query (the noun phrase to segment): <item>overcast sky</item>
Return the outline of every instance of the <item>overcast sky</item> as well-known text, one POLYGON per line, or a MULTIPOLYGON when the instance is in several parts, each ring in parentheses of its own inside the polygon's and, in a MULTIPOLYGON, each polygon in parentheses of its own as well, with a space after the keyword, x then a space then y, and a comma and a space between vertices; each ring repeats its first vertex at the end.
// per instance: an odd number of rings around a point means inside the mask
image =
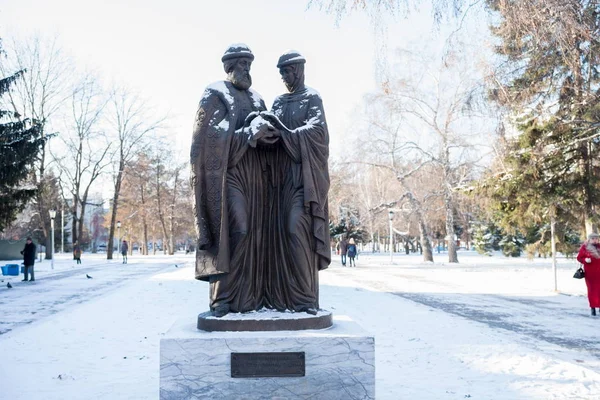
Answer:
MULTIPOLYGON (((74 57, 78 65, 85 65, 97 71, 108 81, 115 80, 140 91, 162 110, 169 110, 172 116, 171 130, 177 139, 177 146, 184 158, 188 155, 194 113, 204 88, 209 84, 225 77, 220 58, 229 44, 242 42, 249 45, 256 57, 252 68, 253 88, 261 94, 270 108, 274 98, 286 89, 280 79, 276 65, 279 55, 290 49, 299 50, 306 58, 306 84, 321 92, 330 130, 332 156, 343 155, 343 145, 351 124, 353 112, 361 103, 362 95, 376 88, 375 65, 375 51, 378 41, 368 17, 361 13, 347 16, 336 26, 334 17, 316 9, 307 10, 307 0, 230 0, 226 1, 142 0, 104 0, 100 2, 83 0, 3 0, 0 4, 0 37, 29 35, 35 32, 50 36, 56 35, 62 48, 74 57)), ((413 45, 431 34, 431 22, 428 12, 395 22, 388 29, 388 49, 413 45)))

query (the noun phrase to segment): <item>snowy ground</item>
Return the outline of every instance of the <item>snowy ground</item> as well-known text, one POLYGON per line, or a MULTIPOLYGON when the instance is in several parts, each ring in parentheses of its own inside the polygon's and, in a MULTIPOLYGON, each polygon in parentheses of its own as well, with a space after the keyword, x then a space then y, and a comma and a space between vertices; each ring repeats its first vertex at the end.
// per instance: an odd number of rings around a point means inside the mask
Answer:
MULTIPOLYGON (((376 390, 378 399, 483 399, 487 400, 600 399, 600 318, 590 318, 584 282, 572 278, 577 262, 559 258, 558 280, 560 293, 555 293, 550 260, 507 259, 501 256, 486 257, 463 251, 459 255, 460 265, 444 263, 444 254, 436 255, 436 263, 423 263, 418 255, 395 255, 392 265, 388 255, 360 254, 357 268, 342 268, 337 255, 329 269, 320 273, 321 307, 331 310, 338 317, 347 316, 358 322, 376 337, 376 390)), ((207 310, 208 284, 193 280, 192 255, 131 257, 127 265, 103 259, 104 255, 83 255, 83 265, 77 266, 66 256, 57 255, 54 271, 47 260, 36 266, 36 283, 20 282, 23 277, 4 276, 0 288, 0 398, 32 400, 71 399, 158 399, 159 339, 178 318, 188 318, 194 325, 197 314, 207 310), (10 281, 14 287, 8 290, 5 285, 10 281)))

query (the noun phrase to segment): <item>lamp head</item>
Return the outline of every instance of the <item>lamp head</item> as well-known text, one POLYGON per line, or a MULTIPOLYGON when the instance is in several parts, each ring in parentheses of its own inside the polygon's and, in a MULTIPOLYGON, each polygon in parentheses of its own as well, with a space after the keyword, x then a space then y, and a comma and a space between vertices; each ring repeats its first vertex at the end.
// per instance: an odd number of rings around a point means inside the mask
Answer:
POLYGON ((393 220, 394 216, 394 211, 390 210, 389 210, 388 214, 389 218, 389 220, 393 220))
POLYGON ((56 217, 56 210, 52 209, 50 209, 49 212, 50 218, 53 219, 56 217))

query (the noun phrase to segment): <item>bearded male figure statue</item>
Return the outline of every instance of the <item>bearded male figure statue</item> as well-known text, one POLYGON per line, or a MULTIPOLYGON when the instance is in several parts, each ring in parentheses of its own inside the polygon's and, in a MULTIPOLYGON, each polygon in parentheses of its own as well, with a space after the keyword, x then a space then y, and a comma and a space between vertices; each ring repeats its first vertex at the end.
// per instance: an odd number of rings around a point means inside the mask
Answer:
MULTIPOLYGON (((236 312, 250 311, 258 308, 263 282, 255 268, 263 268, 258 259, 246 259, 256 255, 256 236, 249 231, 251 220, 261 216, 249 215, 250 210, 262 204, 260 180, 252 175, 258 172, 257 150, 248 145, 248 126, 245 122, 249 114, 266 109, 264 102, 259 94, 250 88, 252 83, 250 70, 254 55, 245 44, 234 44, 228 48, 221 59, 228 79, 208 85, 202 97, 196 115, 191 150, 192 187, 195 199, 194 210, 198 237, 196 251, 196 279, 210 281, 210 307, 215 316, 220 317, 231 311, 236 312), (254 243, 248 243, 248 234, 253 238, 254 243)), ((259 138, 267 129, 267 125, 258 126, 259 138)))

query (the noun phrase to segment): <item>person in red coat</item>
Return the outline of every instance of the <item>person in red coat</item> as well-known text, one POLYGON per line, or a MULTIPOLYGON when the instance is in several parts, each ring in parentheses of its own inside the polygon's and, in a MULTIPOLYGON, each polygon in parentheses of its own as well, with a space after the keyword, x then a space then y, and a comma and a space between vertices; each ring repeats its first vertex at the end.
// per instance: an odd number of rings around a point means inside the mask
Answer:
POLYGON ((596 308, 600 308, 600 235, 593 233, 588 236, 588 240, 584 242, 579 251, 577 258, 578 261, 584 265, 585 279, 587 288, 588 298, 592 316, 596 316, 596 308))

